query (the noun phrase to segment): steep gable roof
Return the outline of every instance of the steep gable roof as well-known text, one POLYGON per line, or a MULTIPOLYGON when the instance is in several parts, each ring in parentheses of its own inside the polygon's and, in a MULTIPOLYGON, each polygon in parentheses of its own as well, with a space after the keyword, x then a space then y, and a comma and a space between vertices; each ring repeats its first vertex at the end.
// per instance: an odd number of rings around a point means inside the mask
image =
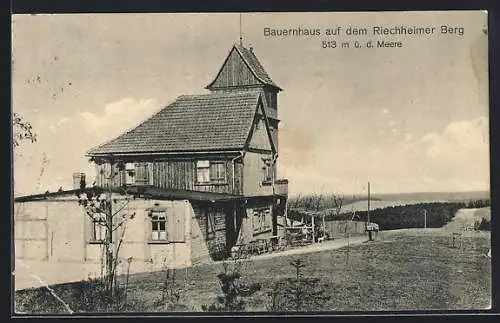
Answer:
POLYGON ((216 81, 227 62, 233 51, 236 51, 243 60, 251 72, 262 84, 271 86, 281 91, 282 90, 278 85, 274 83, 261 64, 258 59, 253 52, 253 51, 246 48, 240 44, 235 44, 232 48, 229 54, 224 63, 221 67, 216 77, 206 88, 210 89, 216 81))
POLYGON ((184 95, 179 97, 172 103, 133 129, 89 151, 87 155, 92 156, 114 154, 168 152, 224 151, 243 149, 247 141, 257 108, 260 97, 260 90, 251 91, 224 93, 215 93, 200 95, 184 95))
MULTIPOLYGON (((262 137, 258 140, 261 140, 259 145, 262 144, 266 145, 268 144, 262 141, 268 141, 268 142, 272 151, 276 152, 276 146, 271 134, 270 130, 269 119, 268 121, 269 116, 268 113, 273 110, 268 108, 266 100, 260 100, 261 105, 260 103, 257 107, 256 112, 256 119, 260 120, 264 124, 264 128, 260 130, 260 133, 256 135, 262 137), (262 119, 259 117, 262 116, 262 119)), ((255 121, 251 128, 250 133, 247 139, 247 143, 245 147, 250 148, 258 148, 251 146, 256 142, 251 142, 255 139, 254 137, 256 130, 256 124, 255 121)))

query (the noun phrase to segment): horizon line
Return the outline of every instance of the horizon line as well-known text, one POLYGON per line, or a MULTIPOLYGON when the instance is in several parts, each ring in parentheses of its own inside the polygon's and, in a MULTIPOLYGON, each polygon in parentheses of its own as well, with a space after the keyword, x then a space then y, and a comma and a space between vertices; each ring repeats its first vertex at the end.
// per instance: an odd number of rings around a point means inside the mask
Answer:
MULTIPOLYGON (((375 193, 371 192, 370 196, 385 195, 391 195, 414 194, 436 194, 471 193, 491 193, 491 189, 485 189, 481 190, 468 190, 452 191, 454 190, 446 191, 424 191, 402 192, 385 192, 375 193)), ((312 192, 303 192, 294 194, 290 194, 289 197, 295 197, 299 195, 314 195, 312 194, 321 195, 326 195, 324 196, 333 195, 343 195, 344 197, 351 196, 363 196, 367 195, 367 192, 357 193, 350 193, 334 192, 326 193, 324 192, 320 193, 310 191, 312 192)))

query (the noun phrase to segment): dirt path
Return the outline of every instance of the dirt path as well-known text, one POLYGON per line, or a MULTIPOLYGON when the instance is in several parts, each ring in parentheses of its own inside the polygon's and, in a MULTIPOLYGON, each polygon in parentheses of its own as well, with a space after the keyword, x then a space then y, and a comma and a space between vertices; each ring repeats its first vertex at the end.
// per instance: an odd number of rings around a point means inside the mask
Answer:
MULTIPOLYGON (((482 233, 464 230, 473 226, 476 220, 480 219, 481 216, 476 215, 477 209, 460 209, 452 220, 447 224, 441 228, 434 228, 420 229, 416 228, 395 230, 381 231, 375 240, 383 241, 386 238, 392 236, 390 235, 405 233, 415 235, 450 235, 454 232, 459 232, 465 235, 476 235, 482 233)), ((332 250, 341 248, 347 245, 347 239, 343 238, 338 238, 333 240, 321 243, 317 243, 306 246, 294 248, 284 251, 268 253, 260 255, 252 256, 246 259, 242 259, 241 261, 251 261, 261 259, 266 259, 292 255, 309 253, 326 250, 332 250)), ((368 241, 368 236, 358 236, 356 237, 351 237, 349 243, 352 245, 360 244, 368 241)))
POLYGON ((487 207, 482 209, 460 209, 452 220, 444 226, 440 228, 419 228, 403 229, 383 231, 379 232, 380 240, 390 239, 391 236, 404 234, 411 235, 443 236, 452 236, 453 233, 461 233, 463 237, 480 236, 489 236, 491 235, 489 231, 481 231, 467 230, 465 229, 473 227, 474 223, 484 217, 487 212, 487 207))
POLYGON ((447 232, 457 232, 464 231, 468 228, 473 227, 475 222, 477 219, 475 214, 478 209, 460 209, 455 216, 451 221, 440 229, 447 232))
MULTIPOLYGON (((289 250, 267 253, 259 255, 252 256, 248 258, 239 260, 237 261, 253 261, 257 260, 274 258, 279 257, 301 254, 310 253, 327 250, 332 250, 341 248, 347 246, 347 244, 351 245, 355 245, 363 243, 368 241, 368 236, 356 236, 349 239, 349 242, 347 238, 337 238, 333 240, 325 241, 320 243, 316 243, 301 247, 297 247, 289 250)), ((232 262, 235 260, 229 260, 225 262, 232 262)))

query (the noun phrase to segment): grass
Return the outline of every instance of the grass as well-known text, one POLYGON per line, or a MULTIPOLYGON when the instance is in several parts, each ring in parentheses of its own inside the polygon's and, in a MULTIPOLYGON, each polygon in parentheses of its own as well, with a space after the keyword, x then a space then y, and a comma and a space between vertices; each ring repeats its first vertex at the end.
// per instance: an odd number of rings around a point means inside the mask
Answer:
MULTIPOLYGON (((307 265, 301 270, 304 277, 319 278, 330 298, 320 309, 326 311, 428 310, 480 309, 489 308, 491 300, 491 260, 485 256, 490 247, 490 235, 479 233, 463 238, 462 248, 452 247, 451 236, 412 234, 412 229, 399 232, 381 232, 375 242, 350 247, 349 262, 346 263, 346 248, 312 253, 298 256, 289 256, 245 262, 241 263, 242 280, 249 284, 260 283, 263 288, 245 300, 247 311, 266 311, 270 298, 268 294, 273 283, 286 278, 294 278, 295 270, 289 263, 299 257, 307 265)), ((130 306, 121 310, 149 312, 166 311, 200 311, 202 305, 212 303, 216 298, 220 289, 216 275, 222 271, 221 263, 177 270, 175 287, 181 291, 179 302, 168 307, 160 303, 164 272, 138 274, 130 276, 128 296, 130 306)), ((19 310, 39 313, 62 312, 55 298, 33 291, 16 294, 19 310), (30 302, 20 301, 29 298, 30 302)), ((71 297, 71 292, 60 292, 65 301, 77 308, 78 298, 71 297)))

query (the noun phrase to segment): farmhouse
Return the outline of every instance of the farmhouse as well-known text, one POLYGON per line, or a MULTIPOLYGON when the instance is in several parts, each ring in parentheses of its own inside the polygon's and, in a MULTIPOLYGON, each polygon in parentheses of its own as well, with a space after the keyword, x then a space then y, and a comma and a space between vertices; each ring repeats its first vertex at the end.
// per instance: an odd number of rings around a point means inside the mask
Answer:
MULTIPOLYGON (((129 259, 136 270, 148 270, 163 267, 186 267, 198 263, 226 258, 233 246, 263 239, 267 240, 283 234, 282 227, 288 181, 277 177, 278 139, 277 95, 282 89, 271 80, 251 48, 246 48, 240 43, 233 46, 213 81, 206 88, 209 93, 197 95, 182 95, 154 115, 131 130, 88 151, 88 156, 95 165, 97 173, 95 186, 111 192, 115 205, 124 205, 122 212, 136 215, 124 227, 114 233, 116 242, 121 235, 123 242, 119 255, 122 260, 129 259)), ((98 219, 86 216, 76 197, 83 179, 76 175, 74 190, 21 197, 15 199, 15 251, 18 259, 98 264, 102 259, 105 230, 98 219)))

